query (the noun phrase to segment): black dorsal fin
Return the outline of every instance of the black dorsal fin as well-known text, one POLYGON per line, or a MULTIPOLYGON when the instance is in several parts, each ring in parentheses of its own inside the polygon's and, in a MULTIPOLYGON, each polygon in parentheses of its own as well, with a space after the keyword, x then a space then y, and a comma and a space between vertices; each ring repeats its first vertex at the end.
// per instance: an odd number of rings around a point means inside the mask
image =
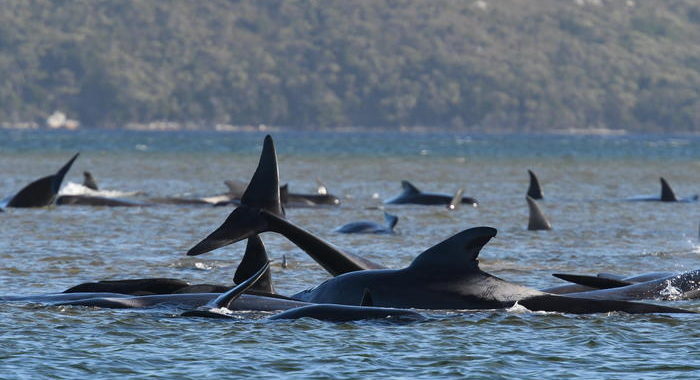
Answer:
POLYGON ((408 181, 404 179, 401 183, 402 188, 405 194, 417 194, 421 193, 420 190, 408 181))
POLYGON ((490 227, 476 227, 468 229, 457 234, 430 248, 419 255, 412 263, 408 269, 417 270, 428 273, 435 272, 464 272, 468 270, 478 270, 478 262, 477 258, 482 247, 492 238, 497 234, 497 229, 490 227))
POLYGON ((390 214, 386 212, 384 212, 384 218, 388 229, 392 231, 394 230, 394 228, 398 221, 398 217, 395 215, 390 214))
POLYGON ((373 307, 374 305, 371 294, 368 288, 364 288, 363 296, 361 301, 360 306, 373 307))
POLYGON ((603 289, 616 288, 631 285, 633 284, 631 282, 625 281, 602 277, 585 275, 562 274, 558 274, 554 273, 553 276, 569 282, 598 289, 603 289))
POLYGON ((229 305, 237 299, 242 294, 253 286, 269 269, 269 260, 255 273, 250 277, 230 290, 222 294, 207 304, 204 308, 229 308, 229 305))
POLYGON ((289 198, 289 188, 288 183, 283 184, 285 185, 280 186, 280 200, 283 205, 287 205, 289 198))
POLYGON ((532 170, 528 170, 530 181, 529 187, 527 193, 527 195, 536 200, 543 199, 543 195, 539 181, 537 177, 532 170))
POLYGON ((40 207, 47 206, 53 203, 59 190, 63 180, 66 174, 80 153, 76 153, 62 168, 58 170, 55 174, 41 178, 31 183, 18 192, 8 203, 7 207, 40 207))
MULTIPOLYGON (((245 254, 235 273, 233 280, 235 284, 239 284, 252 277, 259 268, 269 261, 265 247, 258 234, 248 238, 245 254)), ((263 275, 250 289, 268 293, 275 293, 272 284, 271 273, 269 268, 263 275)))
POLYGON ((544 215, 537 204, 537 202, 528 195, 526 198, 528 204, 529 210, 529 215, 528 230, 534 231, 535 230, 551 230, 552 226, 548 219, 544 215))
POLYGON ((84 171, 83 174, 84 178, 83 182, 83 186, 95 191, 99 190, 98 186, 95 179, 89 171, 84 171))
POLYGON ((264 140, 263 147, 258 166, 250 182, 241 198, 241 204, 250 207, 267 210, 272 213, 280 216, 284 215, 281 205, 280 196, 277 158, 273 141, 270 135, 267 135, 264 140))
POLYGON ((462 202, 462 197, 464 190, 465 189, 461 188, 457 190, 447 207, 448 210, 456 210, 461 206, 462 202))
POLYGON ((661 186, 661 201, 668 202, 673 202, 678 201, 678 200, 674 192, 670 186, 667 182, 663 177, 660 178, 661 186))

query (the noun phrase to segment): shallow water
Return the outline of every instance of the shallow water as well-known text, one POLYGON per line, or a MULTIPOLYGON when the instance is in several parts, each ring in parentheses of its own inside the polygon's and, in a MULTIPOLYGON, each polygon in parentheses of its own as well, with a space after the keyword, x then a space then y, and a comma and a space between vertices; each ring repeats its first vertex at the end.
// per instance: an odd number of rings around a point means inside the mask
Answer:
MULTIPOLYGON (((560 284, 550 273, 635 273, 698 269, 700 249, 698 242, 699 203, 669 204, 624 201, 628 196, 659 194, 659 176, 665 176, 680 197, 699 193, 700 137, 622 136, 614 137, 364 133, 273 133, 280 161, 281 178, 294 192, 313 192, 317 176, 344 202, 340 208, 287 210, 289 219, 341 247, 393 267, 407 266, 418 253, 463 229, 480 225, 495 226, 500 232, 480 253, 481 268, 505 279, 538 288, 560 284), (335 227, 355 220, 383 221, 381 201, 400 192, 400 181, 407 178, 422 190, 451 193, 462 187, 482 204, 450 213, 441 207, 388 206, 384 209, 400 217, 395 236, 342 235, 332 232, 335 227), (539 204, 555 228, 549 232, 527 232, 527 168, 539 175, 546 199, 539 204)), ((398 325, 378 322, 330 323, 308 320, 270 322, 260 313, 243 313, 236 322, 178 318, 176 309, 108 310, 7 303, 0 305, 0 378, 74 378, 82 376, 141 378, 244 376, 317 378, 400 377, 514 377, 697 378, 700 374, 699 317, 613 314, 580 316, 512 311, 431 312, 428 322, 398 325)), ((0 215, 0 295, 55 292, 84 281, 115 278, 172 277, 197 282, 229 283, 246 245, 242 242, 195 258, 183 253, 220 224, 231 208, 164 206, 148 208, 63 207, 43 209, 10 209, 0 215)), ((145 191, 150 196, 205 196, 225 192, 224 179, 248 180, 256 166, 263 133, 36 132, 0 130, 0 197, 13 194, 30 181, 54 172, 76 151, 82 152, 65 181, 81 183, 83 170, 91 171, 103 189, 121 191, 145 191)), ((273 261, 273 276, 278 292, 289 295, 321 282, 328 276, 305 254, 276 234, 262 235, 273 261), (283 254, 290 260, 288 269, 279 264, 283 254)), ((700 301, 677 301, 663 303, 700 312, 700 301)))

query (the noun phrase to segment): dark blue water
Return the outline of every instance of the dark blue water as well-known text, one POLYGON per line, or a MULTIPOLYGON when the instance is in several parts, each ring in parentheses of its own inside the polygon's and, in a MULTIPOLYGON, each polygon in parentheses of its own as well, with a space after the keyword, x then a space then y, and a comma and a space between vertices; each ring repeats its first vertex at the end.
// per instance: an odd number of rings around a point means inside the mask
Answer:
MULTIPOLYGON (((698 269, 700 250, 698 243, 699 204, 626 203, 623 198, 659 192, 658 176, 665 176, 680 196, 700 193, 700 138, 691 136, 602 136, 382 133, 274 132, 282 178, 296 192, 313 192, 317 176, 344 202, 339 209, 291 209, 287 218, 339 246, 395 268, 407 266, 418 253, 459 231, 481 224, 496 227, 500 233, 483 249, 480 258, 482 270, 536 289, 561 283, 550 273, 633 273, 698 269), (382 221, 381 201, 398 193, 404 178, 424 190, 452 193, 459 187, 480 200, 480 208, 449 213, 441 207, 387 206, 387 210, 399 216, 397 236, 356 236, 333 233, 334 227, 358 219, 382 221), (525 196, 528 169, 536 170, 543 184, 546 200, 540 204, 555 226, 551 232, 528 232, 525 196)), ((3 378, 76 378, 85 376, 131 378, 257 377, 304 378, 416 377, 533 378, 697 378, 700 374, 698 318, 693 316, 602 314, 580 316, 522 311, 430 312, 428 322, 403 325, 369 322, 335 324, 311 320, 269 322, 262 313, 241 314, 237 321, 215 321, 179 318, 175 309, 117 310, 7 303, 0 305, 0 367, 3 378)), ((67 207, 27 210, 11 209, 0 215, 0 294, 30 294, 60 291, 78 282, 133 277, 176 277, 194 282, 229 283, 244 250, 243 242, 194 258, 183 253, 225 220, 231 209, 166 206, 134 209, 67 207)), ((151 196, 204 196, 224 192, 223 179, 249 180, 256 164, 264 133, 242 133, 83 131, 0 131, 0 197, 13 194, 29 181, 56 171, 76 150, 82 153, 65 182, 81 183, 83 170, 90 170, 104 190, 146 191, 151 196)), ((329 277, 313 261, 283 238, 273 234, 262 235, 273 262, 273 278, 278 291, 287 295, 315 285, 329 277), (282 254, 289 258, 289 268, 279 265, 282 254)), ((700 302, 692 301, 655 301, 700 312, 700 302)))

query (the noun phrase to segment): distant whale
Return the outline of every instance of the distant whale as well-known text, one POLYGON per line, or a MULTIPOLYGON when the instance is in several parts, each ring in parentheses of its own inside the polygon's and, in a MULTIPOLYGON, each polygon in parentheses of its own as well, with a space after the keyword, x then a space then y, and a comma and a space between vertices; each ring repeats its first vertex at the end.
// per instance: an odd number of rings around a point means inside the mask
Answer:
POLYGON ((552 228, 551 224, 540 209, 536 201, 528 195, 526 195, 527 205, 528 203, 529 213, 528 230, 532 231, 539 230, 551 230, 552 228))
POLYGON ((699 197, 697 194, 689 197, 683 198, 678 198, 675 193, 665 179, 662 177, 660 178, 661 186, 661 192, 660 196, 643 196, 628 198, 627 201, 650 201, 673 202, 693 202, 697 201, 699 197))
POLYGON ((383 225, 369 221, 364 221, 352 222, 339 227, 334 230, 335 232, 351 234, 349 233, 372 234, 394 234, 394 228, 398 221, 398 217, 385 212, 384 211, 385 225, 383 225))
MULTIPOLYGON (((323 206, 339 206, 341 203, 340 198, 327 192, 327 187, 319 182, 318 192, 315 194, 293 193, 289 192, 289 188, 288 184, 280 186, 280 197, 283 208, 303 208, 323 206)), ((224 181, 229 188, 232 199, 229 203, 238 204, 247 186, 245 182, 229 180, 224 181)))
POLYGON ((332 274, 337 276, 313 288, 294 295, 293 299, 306 302, 359 305, 367 292, 371 294, 374 305, 384 307, 440 309, 490 309, 511 307, 517 303, 533 311, 553 311, 571 313, 589 313, 619 311, 634 313, 689 312, 681 309, 623 301, 576 298, 549 294, 505 281, 479 270, 477 257, 481 249, 496 233, 495 228, 485 227, 471 228, 455 235, 425 251, 417 257, 409 267, 398 270, 385 269, 373 270, 364 270, 369 264, 332 248, 324 241, 284 220, 279 195, 277 160, 271 136, 266 136, 258 167, 241 201, 241 205, 232 212, 223 224, 189 251, 187 255, 197 255, 235 242, 264 231, 272 231, 281 233, 304 250, 332 274))
MULTIPOLYGON (((401 182, 403 192, 394 198, 389 199, 384 202, 386 204, 408 204, 431 205, 449 205, 453 198, 454 197, 446 194, 422 192, 408 181, 405 180, 401 182)), ((469 197, 462 197, 461 203, 473 205, 473 207, 477 207, 478 202, 475 198, 469 197)))
POLYGON ((527 193, 528 196, 535 200, 539 200, 543 199, 543 195, 539 181, 537 177, 532 170, 528 170, 530 181, 527 193))
POLYGON ((143 207, 152 206, 153 204, 133 200, 87 195, 60 195, 56 200, 56 204, 63 206, 69 205, 88 206, 120 207, 143 207))
POLYGON ((26 186, 10 199, 6 207, 15 207, 19 208, 34 207, 41 207, 48 206, 54 203, 62 182, 65 176, 80 153, 76 153, 65 165, 54 174, 38 179, 26 186))

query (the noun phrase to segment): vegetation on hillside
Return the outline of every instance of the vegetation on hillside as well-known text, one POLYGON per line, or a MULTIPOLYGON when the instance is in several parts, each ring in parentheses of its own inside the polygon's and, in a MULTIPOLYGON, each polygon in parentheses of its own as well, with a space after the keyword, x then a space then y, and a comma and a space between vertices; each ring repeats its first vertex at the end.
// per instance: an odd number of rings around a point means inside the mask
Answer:
POLYGON ((217 123, 306 127, 362 126, 367 127, 413 126, 523 130, 527 131, 566 128, 602 128, 669 131, 700 131, 700 3, 694 0, 644 1, 573 0, 503 1, 338 0, 194 1, 9 0, 0 5, 0 122, 43 120, 55 110, 61 110, 87 127, 118 127, 126 123, 171 120, 211 126, 217 123))

